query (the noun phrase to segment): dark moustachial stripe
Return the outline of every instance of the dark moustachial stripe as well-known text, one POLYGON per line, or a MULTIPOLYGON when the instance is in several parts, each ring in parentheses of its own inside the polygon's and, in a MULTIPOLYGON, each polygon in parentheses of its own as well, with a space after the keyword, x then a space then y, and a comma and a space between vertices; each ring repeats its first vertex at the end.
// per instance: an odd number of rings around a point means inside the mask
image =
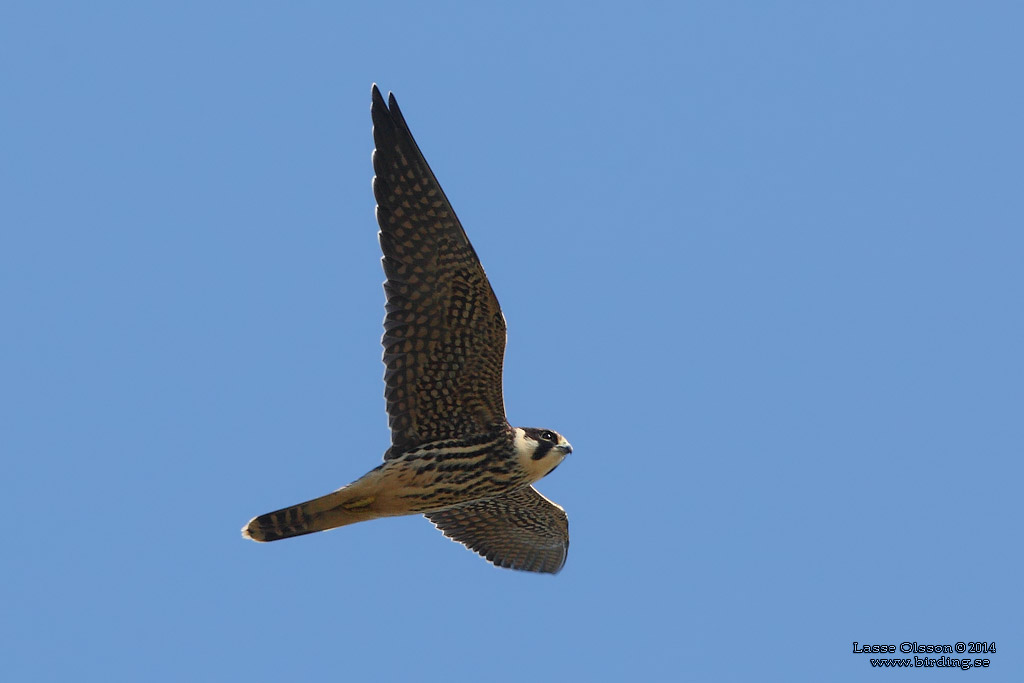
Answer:
POLYGON ((537 460, 541 459, 546 456, 553 447, 552 443, 545 441, 539 441, 537 449, 531 456, 533 460, 537 460))

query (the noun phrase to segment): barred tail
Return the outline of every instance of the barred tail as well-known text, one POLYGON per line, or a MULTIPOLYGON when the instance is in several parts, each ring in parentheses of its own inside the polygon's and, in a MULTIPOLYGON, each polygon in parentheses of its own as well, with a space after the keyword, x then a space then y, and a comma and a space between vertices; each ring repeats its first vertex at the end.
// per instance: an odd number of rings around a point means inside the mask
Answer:
POLYGON ((260 542, 268 542, 330 529, 376 518, 381 515, 371 509, 374 496, 361 496, 350 486, 321 497, 296 505, 259 516, 251 520, 241 532, 244 537, 260 542))

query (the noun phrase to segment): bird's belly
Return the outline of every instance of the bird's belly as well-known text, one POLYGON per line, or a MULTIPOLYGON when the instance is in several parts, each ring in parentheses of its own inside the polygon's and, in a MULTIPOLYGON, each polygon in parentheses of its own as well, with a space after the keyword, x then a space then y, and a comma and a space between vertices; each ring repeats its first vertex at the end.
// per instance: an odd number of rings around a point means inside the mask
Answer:
POLYGON ((374 506, 384 514, 412 514, 428 512, 479 499, 492 497, 529 484, 529 476, 513 458, 487 454, 471 456, 434 454, 430 458, 418 457, 389 461, 384 467, 383 478, 385 482, 374 506))

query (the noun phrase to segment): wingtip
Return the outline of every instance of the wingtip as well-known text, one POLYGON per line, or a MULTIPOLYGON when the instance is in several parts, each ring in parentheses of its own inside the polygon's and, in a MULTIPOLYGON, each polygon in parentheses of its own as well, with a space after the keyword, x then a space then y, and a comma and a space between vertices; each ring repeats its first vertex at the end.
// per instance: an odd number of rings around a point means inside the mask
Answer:
POLYGON ((386 101, 377 84, 373 84, 372 93, 371 115, 374 125, 375 138, 378 133, 378 124, 384 129, 392 130, 396 132, 400 131, 411 136, 396 98, 393 93, 389 92, 386 101))
POLYGON ((393 113, 397 107, 397 100, 392 92, 389 91, 386 102, 384 97, 378 85, 374 82, 371 87, 371 97, 375 102, 379 101, 383 105, 384 105, 393 113))
POLYGON ((377 84, 373 82, 371 93, 372 109, 376 109, 379 107, 386 107, 385 101, 381 92, 377 84))

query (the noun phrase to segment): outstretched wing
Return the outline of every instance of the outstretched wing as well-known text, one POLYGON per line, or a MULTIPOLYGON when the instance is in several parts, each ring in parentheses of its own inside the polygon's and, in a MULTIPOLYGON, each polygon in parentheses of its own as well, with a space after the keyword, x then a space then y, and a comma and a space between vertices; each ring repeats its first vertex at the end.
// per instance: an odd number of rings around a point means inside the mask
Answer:
POLYGON ((384 284, 387 299, 383 338, 387 408, 393 443, 384 459, 394 457, 406 449, 425 442, 484 433, 488 428, 505 422, 502 394, 502 363, 507 331, 500 307, 470 241, 411 134, 392 94, 387 105, 375 84, 372 92, 374 189, 386 280, 384 284))
POLYGON ((557 573, 565 563, 569 546, 568 519, 563 509, 540 494, 530 485, 491 499, 468 503, 424 515, 448 537, 465 545, 497 566, 526 571, 557 573))

